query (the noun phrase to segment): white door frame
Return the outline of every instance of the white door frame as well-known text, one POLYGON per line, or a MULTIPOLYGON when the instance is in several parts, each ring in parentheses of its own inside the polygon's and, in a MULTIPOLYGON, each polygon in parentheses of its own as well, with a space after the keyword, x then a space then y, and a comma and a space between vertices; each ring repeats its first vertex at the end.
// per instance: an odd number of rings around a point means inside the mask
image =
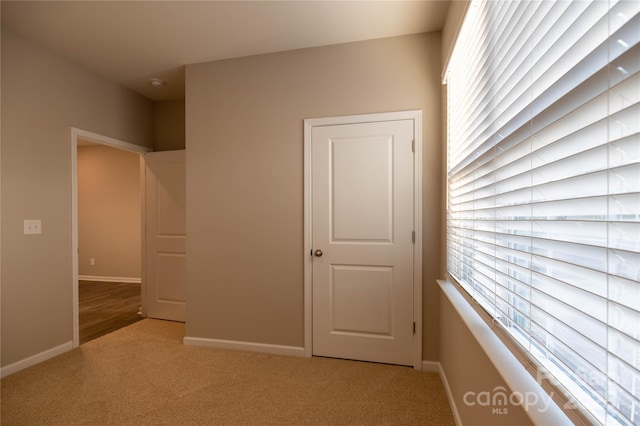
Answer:
MULTIPOLYGON (((73 348, 79 347, 79 318, 78 257, 78 179, 77 155, 78 139, 84 139, 102 145, 108 146, 123 150, 140 154, 140 182, 144 182, 145 165, 144 160, 144 153, 153 151, 152 149, 130 143, 77 128, 71 126, 71 164, 72 186, 72 233, 71 237, 72 247, 72 304, 73 326, 73 348)), ((143 263, 141 267, 142 281, 142 294, 144 294, 144 288, 145 284, 144 275, 144 266, 145 244, 144 233, 145 227, 141 226, 142 237, 141 258, 143 263)), ((144 185, 141 184, 141 222, 144 226, 144 185)), ((145 312, 144 307, 144 297, 142 297, 143 313, 145 312)))
POLYGON ((313 304, 312 295, 312 275, 313 259, 311 252, 313 247, 312 236, 313 223, 312 210, 312 153, 311 144, 313 127, 401 120, 413 120, 414 126, 415 153, 414 158, 414 227, 416 235, 414 247, 413 296, 413 318, 415 325, 413 352, 413 367, 419 371, 422 367, 422 241, 422 110, 411 110, 407 111, 336 117, 309 119, 304 119, 304 270, 304 353, 306 357, 312 357, 312 325, 313 317, 312 308, 313 304))

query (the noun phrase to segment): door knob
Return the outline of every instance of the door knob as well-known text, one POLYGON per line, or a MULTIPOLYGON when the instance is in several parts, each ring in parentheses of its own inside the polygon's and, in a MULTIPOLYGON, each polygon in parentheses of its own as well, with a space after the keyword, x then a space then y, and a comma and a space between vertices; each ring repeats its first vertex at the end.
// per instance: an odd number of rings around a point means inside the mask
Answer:
POLYGON ((318 249, 314 251, 314 253, 316 257, 321 257, 323 254, 322 250, 318 249))

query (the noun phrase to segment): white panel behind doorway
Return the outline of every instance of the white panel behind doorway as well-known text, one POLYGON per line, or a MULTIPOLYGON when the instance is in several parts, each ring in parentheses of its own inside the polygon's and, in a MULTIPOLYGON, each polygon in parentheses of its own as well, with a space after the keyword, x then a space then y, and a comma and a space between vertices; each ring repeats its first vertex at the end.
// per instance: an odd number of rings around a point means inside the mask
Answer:
POLYGON ((184 149, 151 153, 145 154, 146 170, 145 177, 146 197, 145 201, 146 219, 146 257, 145 268, 147 317, 184 322, 186 315, 186 169, 184 149))

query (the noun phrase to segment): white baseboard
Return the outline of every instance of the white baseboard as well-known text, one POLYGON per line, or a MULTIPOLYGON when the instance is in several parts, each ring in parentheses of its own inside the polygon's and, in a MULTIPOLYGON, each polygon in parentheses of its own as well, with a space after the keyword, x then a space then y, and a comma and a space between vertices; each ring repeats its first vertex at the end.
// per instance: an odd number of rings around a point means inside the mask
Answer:
POLYGON ((141 278, 129 277, 113 277, 99 276, 83 275, 79 275, 77 279, 82 281, 103 282, 127 283, 140 283, 142 282, 141 278))
POLYGON ((446 393, 456 425, 461 426, 463 425, 460 415, 457 409, 457 406, 443 368, 440 363, 435 363, 438 364, 438 371, 446 393))
POLYGON ((422 363, 422 371, 431 372, 439 372, 440 370, 440 364, 439 362, 427 361, 423 360, 422 363))
POLYGON ((443 369, 441 363, 432 361, 428 361, 422 360, 422 371, 429 372, 438 372, 441 380, 445 389, 446 394, 450 405, 455 422, 457 426, 462 426, 462 422, 459 414, 457 408, 456 404, 447 379, 443 369))
POLYGON ((73 342, 70 341, 27 358, 4 367, 0 368, 0 377, 4 378, 9 375, 47 360, 73 349, 73 342))
POLYGON ((234 341, 192 337, 184 337, 183 342, 185 345, 205 347, 248 351, 268 353, 280 355, 304 357, 304 347, 298 347, 279 345, 248 342, 234 341))

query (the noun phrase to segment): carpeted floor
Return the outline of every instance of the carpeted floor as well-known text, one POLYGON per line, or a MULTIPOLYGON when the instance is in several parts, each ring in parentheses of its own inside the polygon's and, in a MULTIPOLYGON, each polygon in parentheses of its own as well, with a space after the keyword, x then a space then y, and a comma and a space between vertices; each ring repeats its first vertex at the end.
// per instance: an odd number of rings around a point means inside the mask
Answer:
POLYGON ((185 324, 146 319, 99 338, 60 356, 1 379, 1 426, 22 425, 348 425, 454 425, 453 419, 442 384, 437 373, 420 372, 404 367, 322 358, 301 358, 186 346, 182 345, 185 324))

